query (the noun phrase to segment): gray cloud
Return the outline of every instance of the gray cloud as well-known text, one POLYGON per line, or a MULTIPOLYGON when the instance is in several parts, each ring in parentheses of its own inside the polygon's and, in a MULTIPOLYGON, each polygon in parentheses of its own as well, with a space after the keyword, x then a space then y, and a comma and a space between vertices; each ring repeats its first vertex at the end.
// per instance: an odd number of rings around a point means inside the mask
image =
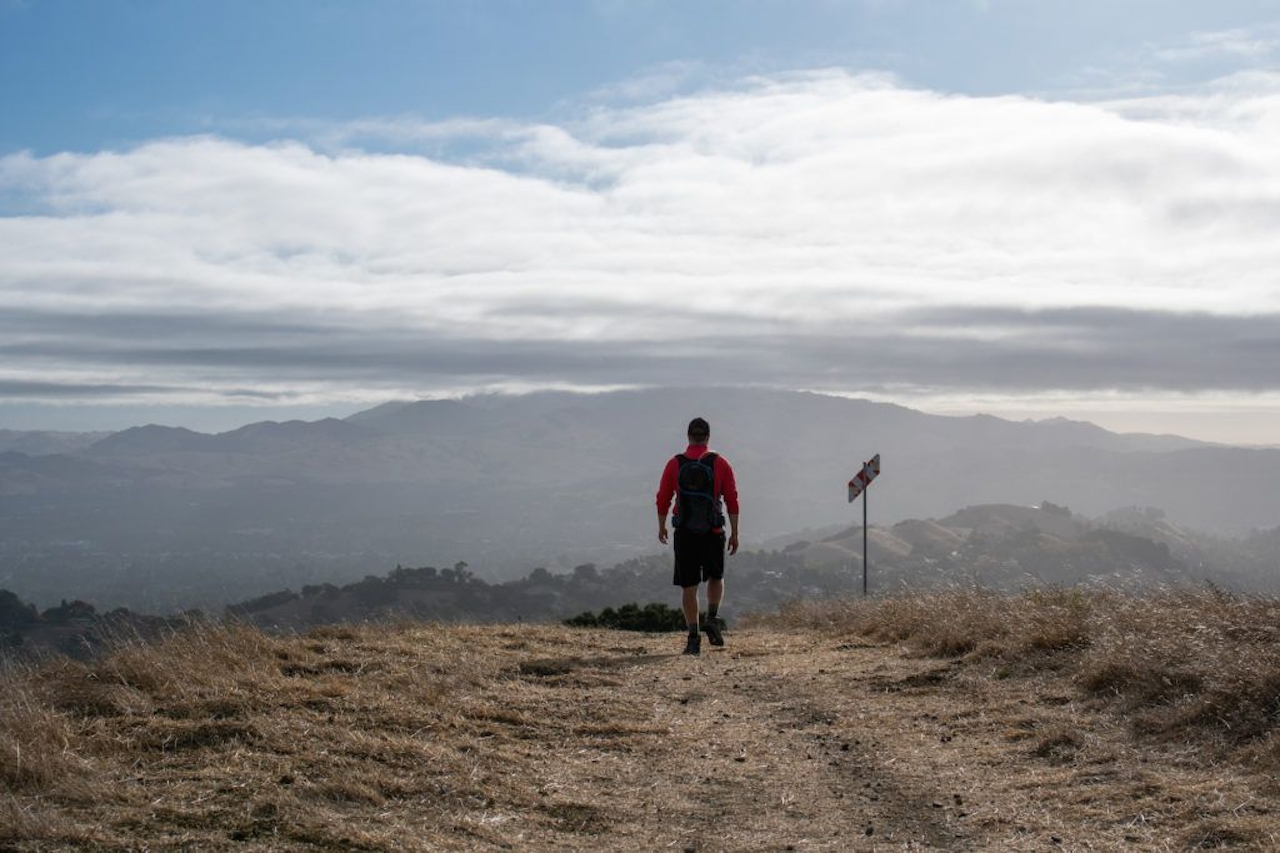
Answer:
POLYGON ((934 394, 1122 391, 1129 394, 1279 390, 1280 241, 1271 240, 1280 208, 1279 77, 1258 74, 1197 93, 1103 104, 955 97, 904 88, 885 77, 827 71, 772 77, 621 109, 600 107, 560 127, 499 122, 359 124, 350 134, 476 143, 470 160, 316 149, 297 140, 257 146, 213 138, 165 140, 118 153, 0 158, 0 196, 30 215, 0 216, 0 400, 166 398, 176 404, 239 398, 316 403, 522 386, 590 387, 707 381, 934 394))
POLYGON ((1237 316, 1089 308, 1032 311, 948 306, 890 312, 871 323, 767 331, 712 324, 702 336, 685 340, 632 338, 562 341, 425 335, 400 327, 303 326, 254 318, 238 324, 231 317, 131 316, 117 318, 27 316, 20 325, 45 331, 42 341, 0 345, 0 356, 9 364, 111 365, 164 378, 158 385, 4 382, 0 391, 10 398, 31 398, 175 393, 205 383, 220 396, 278 399, 286 394, 243 385, 244 378, 261 378, 267 385, 326 384, 388 390, 424 384, 453 388, 511 381, 589 386, 683 382, 692 378, 842 391, 851 388, 905 388, 920 393, 948 391, 1039 393, 1049 390, 1092 391, 1262 392, 1276 389, 1280 362, 1280 314, 1237 316))
POLYGON ((28 398, 43 400, 78 400, 99 398, 106 399, 113 399, 121 396, 173 394, 181 391, 178 387, 162 386, 107 384, 83 384, 48 382, 29 382, 0 380, 0 396, 17 400, 28 398))

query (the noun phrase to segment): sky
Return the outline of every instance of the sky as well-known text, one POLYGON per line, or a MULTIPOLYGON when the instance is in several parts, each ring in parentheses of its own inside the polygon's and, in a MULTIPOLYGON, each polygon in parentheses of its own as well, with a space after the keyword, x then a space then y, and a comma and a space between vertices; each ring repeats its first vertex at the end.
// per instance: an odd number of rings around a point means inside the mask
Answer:
POLYGON ((0 0, 0 429, 105 430, 152 422, 215 431, 257 420, 341 416, 387 401, 488 392, 703 384, 797 388, 883 400, 937 413, 1087 419, 1116 430, 1173 433, 1228 443, 1280 444, 1280 20, 1277 0, 953 0, 431 2, 296 0, 0 0))

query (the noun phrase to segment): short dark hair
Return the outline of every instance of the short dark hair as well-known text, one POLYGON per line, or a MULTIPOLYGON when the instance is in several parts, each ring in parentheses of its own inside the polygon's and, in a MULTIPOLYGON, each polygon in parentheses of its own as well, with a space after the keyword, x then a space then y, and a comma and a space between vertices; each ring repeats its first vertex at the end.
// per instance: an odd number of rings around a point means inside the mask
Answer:
POLYGON ((701 437, 705 438, 710 436, 710 428, 708 423, 703 417, 696 417, 688 424, 687 435, 691 437, 701 437))

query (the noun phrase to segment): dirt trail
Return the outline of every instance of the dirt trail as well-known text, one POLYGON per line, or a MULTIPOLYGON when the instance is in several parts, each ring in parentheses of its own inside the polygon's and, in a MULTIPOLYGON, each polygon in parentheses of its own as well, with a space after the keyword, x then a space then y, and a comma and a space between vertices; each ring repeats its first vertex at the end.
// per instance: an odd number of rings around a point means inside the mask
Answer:
POLYGON ((1242 779, 1201 764, 1176 750, 1137 752, 1121 720, 1078 703, 1074 690, 1048 676, 1012 678, 830 636, 750 630, 733 632, 722 650, 709 647, 697 658, 679 656, 680 638, 587 633, 511 634, 519 678, 503 701, 524 720, 575 720, 561 732, 542 731, 532 746, 517 749, 523 773, 542 780, 537 791, 560 823, 516 831, 515 846, 698 851, 1184 849, 1233 841, 1220 821, 1244 809, 1268 811, 1242 779))

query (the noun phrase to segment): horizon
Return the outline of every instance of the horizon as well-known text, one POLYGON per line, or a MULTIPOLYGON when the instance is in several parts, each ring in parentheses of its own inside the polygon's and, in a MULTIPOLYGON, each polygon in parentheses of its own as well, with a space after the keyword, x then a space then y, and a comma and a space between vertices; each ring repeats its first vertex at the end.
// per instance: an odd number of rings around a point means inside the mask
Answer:
POLYGON ((936 414, 1082 420, 1115 432, 1167 434, 1238 446, 1275 446, 1280 432, 1280 247, 1273 238, 1280 202, 1280 12, 1249 2, 966 2, 632 3, 574 0, 541 10, 508 0, 469 3, 190 2, 111 6, 80 0, 0 1, 0 75, 25 84, 0 90, 0 428, 87 432, 158 422, 207 431, 256 421, 340 417, 385 401, 548 389, 588 391, 653 385, 655 377, 857 396, 936 414))
MULTIPOLYGON (((516 392, 483 392, 428 398, 389 399, 371 403, 349 404, 343 407, 301 407, 284 409, 224 406, 187 409, 151 410, 157 417, 149 417, 146 409, 129 409, 86 429, 14 426, 0 421, 0 431, 67 433, 115 433, 135 428, 155 426, 212 435, 230 432, 255 424, 300 422, 313 423, 329 419, 343 420, 385 406, 445 401, 465 401, 479 398, 514 397, 542 394, 605 396, 616 393, 673 391, 681 389, 650 386, 609 390, 539 389, 516 392)), ((715 386, 708 391, 741 390, 807 394, 900 407, 928 416, 953 418, 992 417, 1013 423, 1043 424, 1058 421, 1094 426, 1118 435, 1139 435, 1183 438, 1212 444, 1250 449, 1278 449, 1280 444, 1274 441, 1252 443, 1204 438, 1171 429, 1159 431, 1122 428, 1128 416, 1122 414, 1117 422, 1122 426, 1113 427, 1085 417, 1068 417, 1054 412, 1018 417, 986 411, 935 411, 873 397, 800 389, 791 389, 715 386)))

